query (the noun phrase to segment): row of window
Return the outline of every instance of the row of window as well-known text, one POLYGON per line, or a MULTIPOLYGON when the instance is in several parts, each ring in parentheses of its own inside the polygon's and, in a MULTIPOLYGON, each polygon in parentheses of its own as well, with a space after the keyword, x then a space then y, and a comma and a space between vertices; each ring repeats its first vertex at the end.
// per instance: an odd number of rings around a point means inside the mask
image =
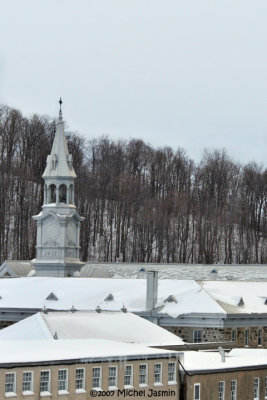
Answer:
MULTIPOLYGON (((253 383, 253 400, 259 400, 260 390, 260 378, 254 378, 253 383)), ((230 391, 230 400, 236 400, 237 398, 237 380, 231 380, 230 391)), ((225 383, 224 381, 220 381, 218 385, 218 400, 225 400, 225 383)), ((200 392, 201 385, 200 383, 196 383, 195 385, 194 383, 194 400, 201 400, 201 390, 200 392)), ((267 399, 267 377, 265 377, 264 384, 264 393, 265 397, 263 398, 267 399)))
MULTIPOLYGON (((44 370, 40 372, 40 392, 50 392, 51 386, 51 370, 44 370)), ((33 392, 34 379, 34 375, 33 371, 23 371, 22 388, 22 392, 33 392)), ((100 366, 92 367, 91 387, 97 389, 102 389, 102 367, 100 366)), ((85 368, 76 368, 75 381, 75 387, 76 391, 85 390, 86 379, 85 372, 85 368)), ((16 393, 16 372, 8 372, 5 377, 5 393, 16 393)), ((58 372, 58 391, 68 391, 68 369, 60 369, 58 372)), ((117 388, 118 376, 118 370, 117 366, 108 366, 108 388, 117 388)), ((139 385, 148 385, 148 364, 139 364, 139 385)), ((133 386, 133 365, 125 365, 124 372, 124 386, 133 386)), ((168 365, 168 383, 172 384, 176 383, 176 363, 171 361, 168 365)), ((162 384, 162 363, 156 363, 154 366, 154 384, 162 384)))
MULTIPOLYGON (((202 342, 202 331, 200 330, 193 330, 193 341, 194 343, 198 343, 202 342)), ((250 330, 249 329, 245 329, 244 334, 244 344, 247 348, 249 346, 250 336, 250 330)), ((257 332, 257 344, 258 346, 262 346, 262 330, 260 327, 257 332)), ((237 338, 237 331, 238 330, 234 329, 232 331, 232 338, 231 338, 233 342, 236 342, 237 338)))

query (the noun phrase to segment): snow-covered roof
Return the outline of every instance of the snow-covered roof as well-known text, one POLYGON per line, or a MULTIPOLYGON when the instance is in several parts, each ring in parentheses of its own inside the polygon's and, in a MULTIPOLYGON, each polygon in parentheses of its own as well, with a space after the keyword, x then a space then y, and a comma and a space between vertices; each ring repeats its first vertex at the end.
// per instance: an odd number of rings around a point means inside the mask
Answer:
POLYGON ((249 352, 245 349, 235 349, 226 354, 225 355, 225 362, 222 362, 222 358, 219 352, 191 351, 184 351, 184 359, 182 363, 186 371, 198 371, 230 369, 235 368, 262 366, 267 366, 267 350, 261 350, 259 353, 258 349, 250 349, 249 352))
MULTIPOLYGON (((98 306, 103 310, 119 311, 124 306, 131 312, 144 312, 146 308, 146 279, 68 278, 38 277, 28 277, 17 279, 0 279, 0 310, 5 308, 26 309, 41 309, 45 307, 52 310, 69 310, 73 306, 78 310, 95 310, 98 306), (108 300, 110 294, 114 300, 108 300), (58 299, 53 300, 54 296, 58 299)), ((267 282, 208 281, 196 282, 192 280, 169 280, 165 279, 158 282, 158 300, 156 304, 157 312, 161 314, 167 314, 175 318, 180 315, 193 314, 207 314, 266 313, 267 309, 266 301, 267 295, 267 282), (170 296, 177 301, 166 301, 170 296)))
POLYGON ((267 313, 267 307, 266 303, 267 295, 267 282, 259 282, 217 281, 203 281, 199 283, 215 301, 228 313, 267 313))
MULTIPOLYGON (((145 279, 147 270, 154 270, 159 271, 159 279, 212 280, 216 278, 216 280, 220 280, 257 281, 267 281, 267 265, 216 265, 188 264, 159 264, 127 263, 87 263, 80 270, 80 277, 89 278, 112 278, 145 279), (216 273, 211 272, 215 269, 216 273)), ((27 265, 33 268, 30 261, 12 261, 8 260, 8 265, 12 268, 16 268, 16 264, 27 265)), ((18 276, 28 276, 29 272, 27 269, 25 272, 21 271, 18 276)), ((1 275, 1 269, 4 264, 0 268, 0 277, 1 275)), ((52 207, 51 203, 49 206, 52 207)))
POLYGON ((127 343, 137 343, 152 346, 183 345, 184 343, 179 337, 160 327, 138 316, 128 312, 103 312, 99 313, 95 311, 76 311, 74 312, 69 311, 65 312, 58 312, 38 313, 4 329, 0 330, 0 340, 35 340, 48 339, 53 340, 56 332, 57 339, 90 339, 94 338, 105 339, 127 343))
POLYGON ((172 264, 120 263, 87 263, 81 270, 81 277, 97 277, 106 278, 104 277, 141 279, 145 278, 147 270, 154 270, 159 271, 159 279, 180 279, 207 280, 214 279, 216 274, 216 280, 228 280, 251 281, 267 281, 267 265, 239 265, 220 265, 184 264, 172 264), (217 273, 211 273, 215 269, 217 273))
MULTIPOLYGON (((146 279, 130 279, 64 278, 42 277, 28 277, 30 278, 10 279, 4 279, 0 280, 0 309, 8 308, 23 309, 42 309, 45 307, 54 310, 69 310, 73 306, 79 310, 94 310, 99 306, 104 310, 113 310, 118 311, 124 306, 131 312, 144 312, 146 309, 146 279), (58 300, 47 300, 47 298, 52 291, 58 300), (114 300, 110 301, 104 301, 109 294, 113 294, 114 300)), ((166 314, 176 317, 182 314, 193 313, 208 313, 225 314, 224 309, 196 282, 192 280, 159 280, 158 289, 158 301, 156 305, 159 313, 166 314), (164 302, 171 294, 176 298, 177 302, 164 302)))
POLYGON ((16 260, 7 260, 1 265, 0 270, 0 277, 10 276, 11 277, 23 277, 28 276, 30 272, 34 269, 33 265, 28 261, 16 260))
POLYGON ((69 360, 73 360, 86 359, 87 362, 94 358, 109 359, 120 357, 147 357, 152 356, 156 358, 168 357, 172 355, 179 354, 172 351, 150 348, 143 345, 135 344, 129 344, 100 339, 81 339, 77 340, 46 340, 24 341, 0 341, 0 364, 10 364, 50 361, 69 360))

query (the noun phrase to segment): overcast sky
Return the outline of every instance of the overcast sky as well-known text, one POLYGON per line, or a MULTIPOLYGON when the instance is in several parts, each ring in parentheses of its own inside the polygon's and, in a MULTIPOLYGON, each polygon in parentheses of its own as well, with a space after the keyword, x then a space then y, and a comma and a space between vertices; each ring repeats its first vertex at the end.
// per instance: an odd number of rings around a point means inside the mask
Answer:
POLYGON ((50 0, 1 0, 0 44, 0 102, 19 109, 26 115, 36 113, 57 116, 59 96, 63 98, 63 116, 70 129, 90 138, 106 134, 115 139, 124 138, 141 138, 155 147, 167 146, 184 148, 190 157, 198 162, 204 149, 224 148, 236 161, 247 162, 254 160, 267 167, 267 0, 50 0))

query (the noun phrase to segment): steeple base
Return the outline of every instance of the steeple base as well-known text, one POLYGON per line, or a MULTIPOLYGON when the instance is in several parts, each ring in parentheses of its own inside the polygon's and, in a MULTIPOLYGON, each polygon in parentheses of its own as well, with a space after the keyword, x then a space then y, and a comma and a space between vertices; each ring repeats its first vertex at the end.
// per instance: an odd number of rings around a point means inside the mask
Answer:
POLYGON ((32 262, 33 267, 34 265, 35 271, 35 276, 38 277, 68 277, 79 276, 80 270, 80 269, 86 264, 78 261, 73 263, 40 263, 33 261, 32 262))

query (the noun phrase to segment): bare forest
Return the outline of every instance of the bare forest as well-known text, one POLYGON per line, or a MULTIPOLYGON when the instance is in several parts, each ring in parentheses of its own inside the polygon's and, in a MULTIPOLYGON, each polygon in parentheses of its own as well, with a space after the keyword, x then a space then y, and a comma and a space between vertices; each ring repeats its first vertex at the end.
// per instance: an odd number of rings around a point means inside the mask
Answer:
MULTIPOLYGON (((114 141, 106 137, 87 141, 77 134, 69 134, 69 149, 74 158, 74 167, 78 177, 75 188, 75 203, 80 214, 85 217, 81 230, 81 259, 93 261, 160 262, 173 263, 267 263, 267 227, 266 223, 267 201, 267 171, 260 164, 252 163, 241 165, 234 163, 224 150, 204 152, 201 161, 197 164, 188 157, 183 149, 176 150, 169 147, 155 149, 141 140, 114 141)), ((31 217, 40 212, 43 200, 43 181, 41 177, 44 170, 47 156, 50 152, 55 130, 55 120, 47 116, 34 115, 25 118, 20 111, 1 105, 0 110, 0 264, 6 259, 31 259, 35 257, 36 226, 31 217)))

